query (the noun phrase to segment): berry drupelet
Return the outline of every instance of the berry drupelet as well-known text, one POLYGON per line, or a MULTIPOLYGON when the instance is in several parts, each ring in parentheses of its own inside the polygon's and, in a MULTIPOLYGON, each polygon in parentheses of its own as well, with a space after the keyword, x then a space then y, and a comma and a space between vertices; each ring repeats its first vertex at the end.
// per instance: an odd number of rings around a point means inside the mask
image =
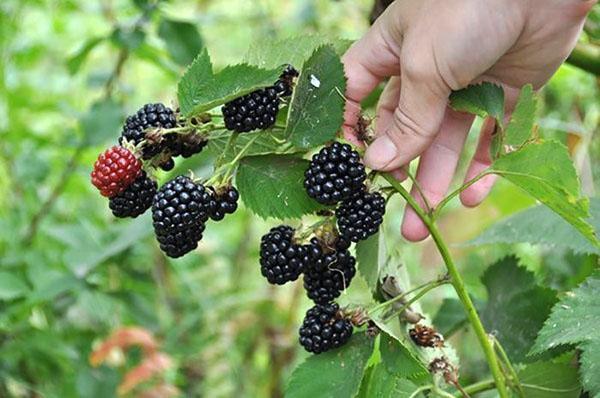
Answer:
POLYGON ((219 221, 223 219, 226 214, 233 214, 237 210, 239 197, 239 193, 235 187, 231 186, 228 186, 223 189, 218 189, 216 190, 212 188, 214 200, 215 202, 212 210, 210 214, 210 218, 215 221, 219 221))
POLYGON ((91 175, 92 184, 99 189, 102 195, 108 197, 112 197, 124 191, 139 175, 142 167, 141 163, 132 152, 125 148, 117 146, 113 146, 100 155, 94 165, 91 175))
POLYGON ((165 129, 177 127, 177 122, 175 114, 173 110, 161 103, 151 103, 145 105, 134 114, 127 118, 123 127, 119 142, 122 144, 124 138, 136 145, 146 139, 146 142, 143 148, 142 155, 143 159, 148 159, 160 153, 164 148, 164 143, 169 135, 148 139, 147 134, 147 130, 153 128, 163 128, 165 129))
POLYGON ((134 218, 144 213, 152 204, 154 196, 157 190, 157 183, 146 175, 143 170, 138 178, 122 192, 115 196, 110 198, 109 202, 109 206, 114 216, 122 218, 129 217, 134 218))
POLYGON ((184 255, 197 247, 197 243, 202 237, 206 222, 212 209, 212 195, 203 185, 194 183, 189 177, 179 176, 164 185, 155 196, 152 207, 153 223, 156 236, 162 250, 170 257, 176 258, 184 255))
POLYGON ((272 284, 282 285, 287 282, 296 280, 305 269, 309 260, 308 251, 307 246, 301 245, 294 243, 294 229, 289 226, 283 225, 273 228, 261 238, 260 255, 261 274, 272 284))
POLYGON ((307 351, 317 354, 339 347, 348 342, 353 332, 353 328, 351 322, 341 316, 338 304, 334 303, 328 303, 323 305, 318 304, 308 310, 299 331, 299 342, 307 351))
POLYGON ((366 178, 365 166, 361 163, 359 154, 355 151, 347 144, 342 144, 337 141, 332 144, 323 148, 313 156, 308 168, 305 173, 304 186, 309 196, 322 204, 331 205, 350 198, 355 194, 364 189, 364 182, 366 178))
POLYGON ((386 205, 384 197, 378 192, 370 193, 363 191, 342 202, 336 211, 337 223, 340 234, 351 241, 356 242, 363 240, 376 233, 382 223, 386 205))

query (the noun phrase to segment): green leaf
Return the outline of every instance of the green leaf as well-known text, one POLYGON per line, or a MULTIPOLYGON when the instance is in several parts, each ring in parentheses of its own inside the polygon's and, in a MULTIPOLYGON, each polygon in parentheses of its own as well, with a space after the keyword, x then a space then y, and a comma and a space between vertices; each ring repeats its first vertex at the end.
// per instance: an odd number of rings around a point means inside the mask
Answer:
POLYGON ((339 57, 332 46, 324 46, 316 50, 304 64, 294 92, 290 108, 286 133, 288 140, 297 147, 304 148, 314 147, 334 139, 343 122, 344 100, 340 94, 345 92, 346 83, 343 66, 339 57))
POLYGON ((467 317, 460 300, 452 298, 445 298, 438 310, 433 320, 433 323, 442 335, 452 334, 467 322, 467 317))
POLYGON ((388 371, 389 372, 399 378, 411 379, 420 378, 428 375, 428 371, 424 365, 399 341, 382 331, 381 335, 380 346, 381 359, 388 371))
POLYGON ((14 299, 22 297, 29 293, 29 288, 23 279, 23 278, 14 273, 6 271, 0 271, 0 300, 5 301, 14 299))
POLYGON ((339 39, 329 39, 325 38, 321 35, 304 35, 302 36, 296 36, 278 40, 266 39, 257 42, 251 45, 244 58, 245 62, 263 68, 275 68, 285 64, 290 64, 297 68, 301 66, 315 50, 324 45, 330 45, 334 47, 336 53, 340 56, 347 50, 351 43, 351 41, 339 39))
POLYGON ((380 233, 371 236, 367 239, 359 242, 356 245, 356 258, 358 265, 358 269, 364 279, 373 293, 377 290, 378 279, 380 270, 380 250, 385 251, 385 247, 383 237, 380 233))
POLYGON ((72 75, 78 72, 82 65, 85 61, 92 50, 106 39, 106 37, 97 37, 89 39, 83 44, 81 48, 76 51, 73 55, 68 58, 67 63, 67 68, 70 74, 72 75))
POLYGON ((193 61, 196 55, 200 52, 203 47, 203 42, 199 32, 194 24, 187 22, 174 20, 162 17, 158 30, 159 37, 165 41, 167 50, 174 61, 181 65, 186 65, 193 61))
POLYGON ((595 246, 599 246, 592 227, 587 221, 588 215, 588 200, 579 198, 579 181, 566 148, 560 143, 552 141, 543 141, 539 143, 527 145, 521 149, 501 157, 494 162, 490 171, 497 174, 510 181, 550 208, 572 225, 595 246))
POLYGON ((534 346, 531 351, 533 354, 542 352, 564 344, 574 344, 587 341, 600 341, 600 307, 598 300, 600 293, 600 273, 596 273, 587 279, 577 288, 571 292, 567 292, 563 298, 552 308, 552 312, 538 336, 534 346))
MULTIPOLYGON (((591 253, 600 254, 600 249, 582 236, 573 226, 547 207, 543 205, 539 205, 518 212, 494 224, 480 235, 466 244, 479 245, 503 243, 509 244, 526 242, 533 244, 542 244, 554 247, 566 248, 578 253, 591 253)), ((591 198, 589 206, 591 216, 589 222, 593 225, 595 232, 600 231, 600 198, 591 198)))
POLYGON ((569 364, 563 363, 541 362, 538 362, 528 365, 517 373, 523 388, 525 397, 530 398, 576 398, 580 396, 581 387, 579 382, 576 368, 569 364))
POLYGON ((237 186, 243 200, 247 207, 260 217, 281 219, 290 218, 299 218, 303 215, 312 213, 322 207, 308 196, 303 186, 304 173, 308 166, 309 161, 290 155, 265 155, 263 156, 253 156, 242 159, 236 177, 237 186))
POLYGON ((529 350, 536 338, 537 333, 542 327, 556 301, 556 295, 554 291, 537 285, 533 273, 518 265, 518 260, 513 256, 502 259, 488 268, 482 277, 482 281, 488 291, 488 302, 480 317, 486 329, 497 337, 511 359, 515 362, 523 362, 526 358, 529 350))
POLYGON ((510 121, 505 132, 504 144, 514 146, 520 146, 523 144, 530 138, 533 127, 536 114, 537 102, 532 87, 529 83, 522 88, 510 121))
POLYGON ((347 344, 340 348, 310 357, 293 371, 285 393, 286 398, 312 398, 321 396, 325 393, 327 397, 336 398, 342 398, 353 397, 358 391, 367 362, 372 354, 374 345, 374 339, 362 333, 353 336, 347 344))
POLYGON ((504 111, 504 90, 498 85, 484 81, 483 83, 472 85, 460 90, 452 92, 450 96, 450 104, 453 109, 457 111, 466 112, 477 115, 481 117, 485 117, 489 116, 494 118, 499 125, 503 125, 504 111))
POLYGON ((600 397, 600 339, 598 340, 590 341, 583 344, 579 347, 583 350, 580 357, 580 362, 581 366, 580 370, 582 383, 586 390, 592 394, 596 398, 600 397))
POLYGON ((366 380, 367 384, 364 388, 361 388, 361 394, 357 397, 362 398, 389 398, 410 397, 415 398, 424 396, 420 394, 414 396, 410 395, 417 390, 418 386, 413 382, 409 380, 401 378, 394 374, 389 372, 383 363, 379 363, 370 369, 370 372, 368 380, 366 380))
POLYGON ((90 110, 81 118, 80 122, 85 135, 85 144, 89 146, 102 144, 115 137, 119 131, 123 122, 124 114, 122 106, 111 99, 104 99, 93 104, 90 110))
MULTIPOLYGON (((244 151, 245 156, 251 156, 273 154, 289 153, 289 146, 280 144, 284 139, 284 132, 280 130, 274 131, 267 134, 260 134, 258 138, 253 134, 242 134, 238 136, 232 148, 228 150, 224 157, 224 161, 230 161, 253 139, 253 143, 244 151)), ((222 155, 227 145, 230 135, 230 131, 228 134, 220 134, 215 137, 211 136, 207 146, 207 150, 216 157, 222 155)))
POLYGON ((257 89, 272 85, 278 78, 283 68, 265 70, 246 64, 241 64, 227 67, 216 74, 213 71, 210 58, 206 49, 203 49, 185 72, 178 84, 178 99, 182 113, 187 117, 213 108, 257 89))
POLYGON ((132 30, 124 29, 119 27, 113 31, 110 37, 113 43, 122 48, 132 51, 136 50, 144 42, 146 34, 141 28, 137 27, 132 30))

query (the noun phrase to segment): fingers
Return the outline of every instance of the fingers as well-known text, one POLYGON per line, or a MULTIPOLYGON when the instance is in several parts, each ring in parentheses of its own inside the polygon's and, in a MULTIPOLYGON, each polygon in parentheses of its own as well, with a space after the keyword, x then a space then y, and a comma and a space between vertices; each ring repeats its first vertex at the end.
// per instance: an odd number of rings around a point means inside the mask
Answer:
MULTIPOLYGON (((475 153, 467 171, 464 183, 468 182, 490 166, 492 162, 490 151, 493 135, 495 128, 495 122, 493 118, 486 118, 481 129, 478 145, 475 153)), ((474 207, 480 204, 488 195, 496 180, 496 175, 489 175, 484 177, 463 191, 460 195, 460 199, 464 206, 470 207, 474 207)))
MULTIPOLYGON (((421 156, 416 178, 430 206, 435 207, 445 196, 451 183, 467 136, 474 119, 473 115, 457 112, 447 108, 439 133, 432 144, 421 156)), ((407 206, 402 226, 402 233, 405 238, 411 241, 420 241, 428 236, 428 230, 412 208, 407 206)), ((411 193, 415 198, 422 208, 426 209, 425 202, 414 185, 411 193)))

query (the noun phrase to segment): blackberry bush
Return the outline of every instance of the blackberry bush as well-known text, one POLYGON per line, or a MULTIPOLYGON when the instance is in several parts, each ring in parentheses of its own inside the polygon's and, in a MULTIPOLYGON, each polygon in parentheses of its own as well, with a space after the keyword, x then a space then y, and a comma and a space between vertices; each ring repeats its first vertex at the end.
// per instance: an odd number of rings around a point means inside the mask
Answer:
POLYGON ((350 147, 350 145, 334 142, 334 143, 321 149, 318 153, 313 156, 309 166, 305 173, 304 186, 309 196, 322 204, 331 205, 350 198, 355 194, 363 190, 366 173, 365 169, 361 162, 359 154, 350 147))
POLYGON ((129 217, 134 218, 144 213, 152 205, 154 197, 157 191, 157 183, 146 175, 143 170, 138 178, 122 192, 109 200, 109 206, 114 216, 122 218, 129 217))
POLYGON ((203 185, 193 182, 189 177, 179 176, 164 185, 155 196, 152 207, 153 223, 156 236, 162 250, 170 257, 176 258, 186 254, 197 247, 197 243, 201 240, 205 225, 213 206, 212 195, 203 185))
POLYGON ((356 242, 363 240, 376 233, 383 221, 383 217, 385 213, 385 207, 386 203, 384 197, 378 192, 369 193, 365 191, 361 191, 349 199, 342 202, 336 211, 337 223, 340 234, 351 241, 356 242))
POLYGON ((294 229, 286 225, 282 225, 273 228, 261 238, 260 255, 261 274, 272 284, 282 285, 290 281, 295 281, 305 269, 309 261, 308 247, 294 242, 294 229))
POLYGON ((112 197, 122 192, 137 178, 140 173, 142 165, 132 152, 123 147, 113 146, 100 155, 94 165, 91 175, 92 184, 99 189, 102 195, 108 197, 112 197))
POLYGON ((214 203, 212 210, 210 214, 210 218, 215 221, 219 221, 223 219, 226 214, 233 214, 237 209, 238 205, 239 193, 235 187, 231 186, 228 186, 223 189, 218 189, 216 190, 212 188, 210 189, 213 191, 214 203))
POLYGON ((318 304, 308 310, 299 331, 299 342, 307 351, 317 354, 339 347, 348 342, 353 332, 353 327, 351 322, 347 319, 343 318, 340 313, 338 304, 334 303, 318 304))

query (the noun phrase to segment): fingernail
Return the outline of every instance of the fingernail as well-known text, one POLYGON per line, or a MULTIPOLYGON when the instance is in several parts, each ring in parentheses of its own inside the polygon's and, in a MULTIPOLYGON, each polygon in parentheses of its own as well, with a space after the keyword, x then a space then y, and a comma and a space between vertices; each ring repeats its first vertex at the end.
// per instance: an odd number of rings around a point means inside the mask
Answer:
POLYGON ((396 158, 397 154, 397 150, 395 144, 386 136, 382 136, 378 138, 368 147, 364 157, 364 161, 367 166, 373 169, 378 170, 383 168, 396 158))

